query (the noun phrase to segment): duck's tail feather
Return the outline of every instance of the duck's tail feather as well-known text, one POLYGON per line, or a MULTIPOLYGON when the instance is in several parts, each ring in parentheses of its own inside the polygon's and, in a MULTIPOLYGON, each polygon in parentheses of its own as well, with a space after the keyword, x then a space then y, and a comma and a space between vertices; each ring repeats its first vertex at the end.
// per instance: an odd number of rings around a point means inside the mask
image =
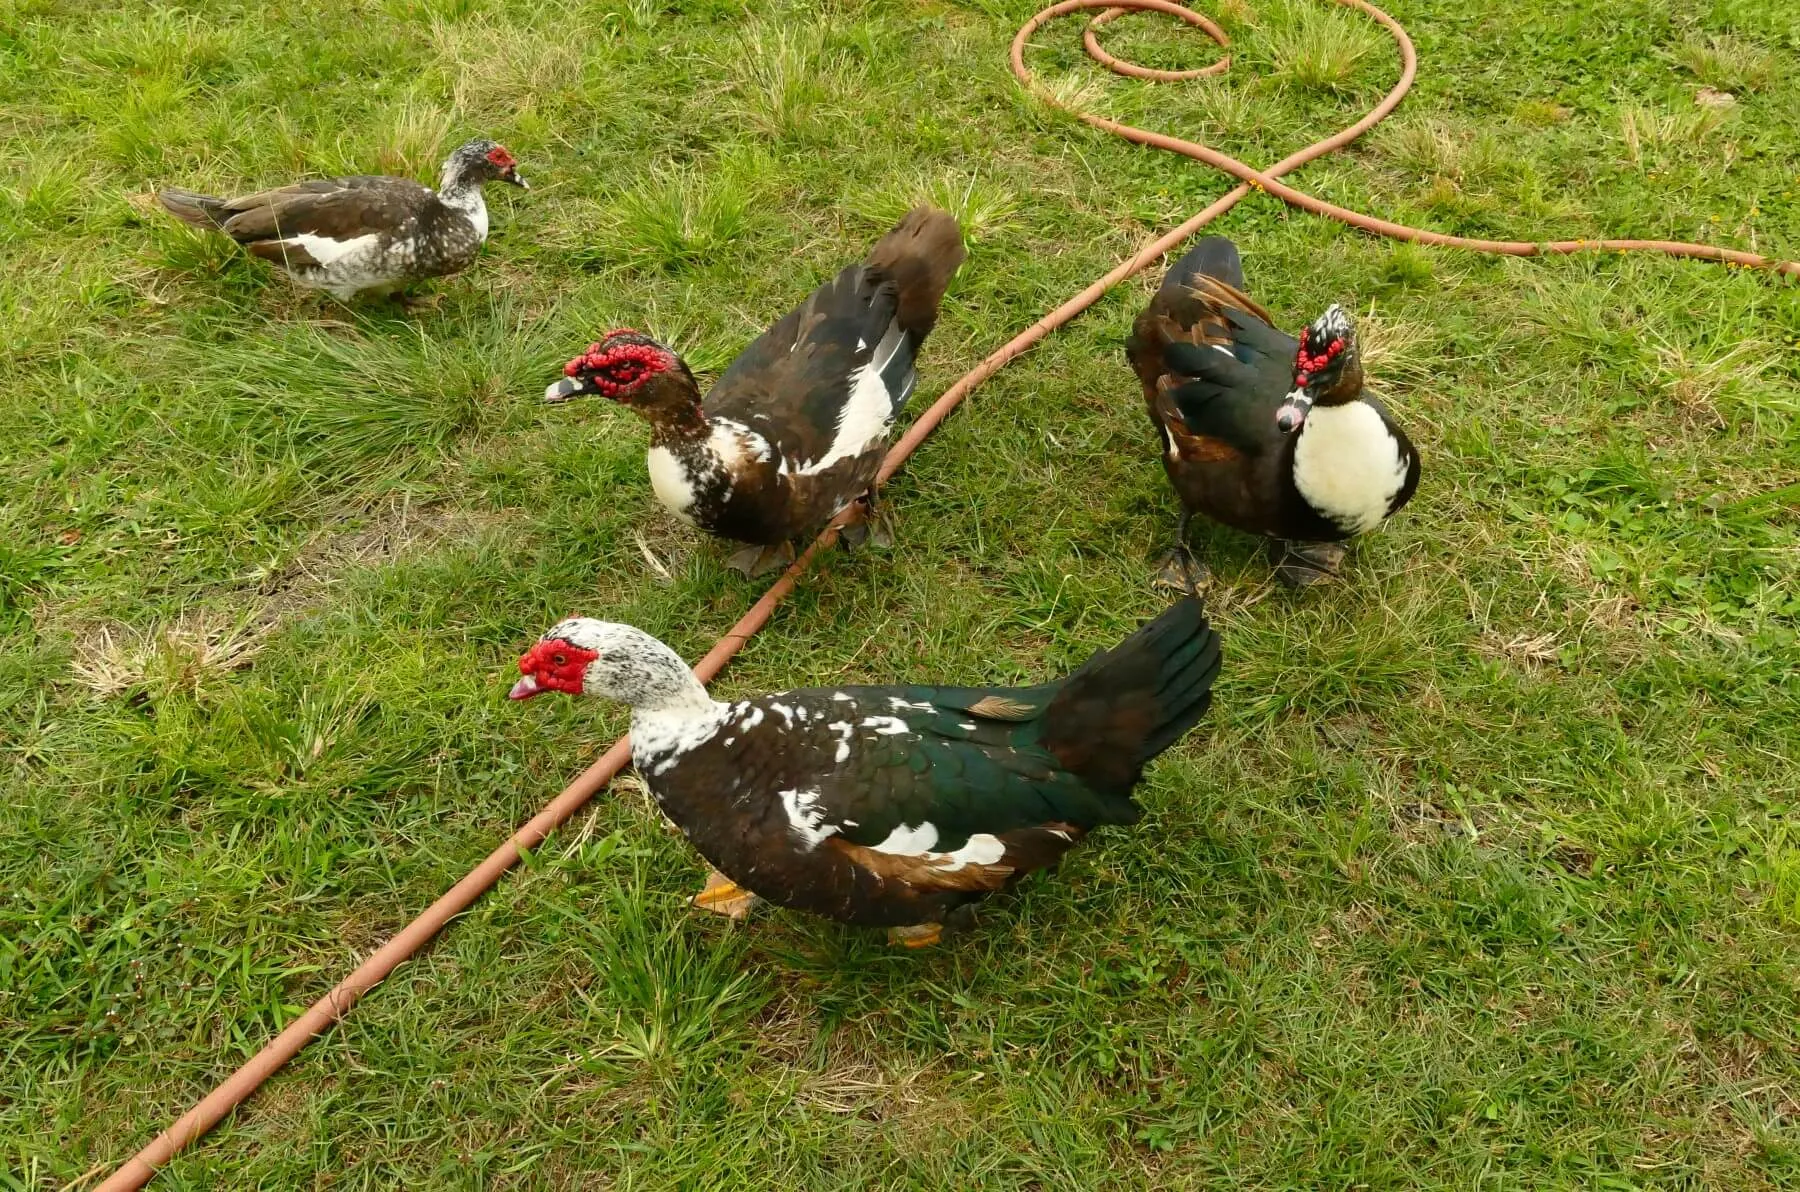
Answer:
POLYGON ((895 282, 898 298, 896 321, 916 350, 935 324, 942 299, 954 274, 966 257, 959 226, 952 215, 935 207, 921 206, 911 210, 872 249, 865 263, 895 282))
POLYGON ((1232 240, 1221 236, 1208 236, 1200 240, 1171 267, 1162 284, 1163 290, 1193 288, 1198 278, 1209 277, 1223 282, 1239 292, 1248 289, 1239 253, 1232 240))
POLYGON ((1061 763, 1095 790, 1114 797, 1128 797, 1146 764, 1184 735, 1205 714, 1221 664, 1221 639, 1206 619, 1201 600, 1187 596, 1116 647, 1097 654, 1066 680, 1045 711, 1044 744, 1061 763))
POLYGON ((169 188, 157 192, 157 200, 168 212, 184 222, 199 228, 217 230, 223 228, 226 218, 225 210, 228 200, 178 188, 169 188))

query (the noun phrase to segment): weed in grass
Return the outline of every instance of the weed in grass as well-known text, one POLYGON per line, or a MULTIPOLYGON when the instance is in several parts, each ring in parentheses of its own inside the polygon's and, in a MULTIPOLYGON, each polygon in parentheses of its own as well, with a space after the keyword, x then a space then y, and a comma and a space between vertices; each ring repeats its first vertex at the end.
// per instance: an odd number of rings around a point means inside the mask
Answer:
POLYGON ((1287 2, 1259 17, 1276 76, 1307 90, 1336 92, 1349 88, 1365 64, 1385 46, 1383 36, 1373 25, 1341 10, 1287 2))
POLYGON ((1619 110, 1619 137, 1633 166, 1645 166, 1647 156, 1653 165, 1667 155, 1708 153, 1715 132, 1726 122, 1726 113, 1722 108, 1701 106, 1685 111, 1660 111, 1630 103, 1619 110))
POLYGON ((748 231, 758 199, 755 168, 742 165, 744 158, 734 158, 704 167, 681 165, 659 166, 614 201, 611 225, 605 230, 597 247, 601 258, 652 269, 678 271, 708 264, 729 251, 748 231))
POLYGON ((1704 85, 1725 92, 1740 94, 1761 91, 1769 86, 1779 68, 1777 56, 1760 46, 1734 35, 1689 35, 1674 51, 1675 60, 1704 85))
POLYGON ((862 69, 829 46, 830 30, 818 24, 781 23, 752 25, 739 37, 733 60, 728 64, 735 78, 735 111, 744 124, 779 142, 805 137, 842 108, 834 107, 834 98, 857 87, 862 77, 862 69))

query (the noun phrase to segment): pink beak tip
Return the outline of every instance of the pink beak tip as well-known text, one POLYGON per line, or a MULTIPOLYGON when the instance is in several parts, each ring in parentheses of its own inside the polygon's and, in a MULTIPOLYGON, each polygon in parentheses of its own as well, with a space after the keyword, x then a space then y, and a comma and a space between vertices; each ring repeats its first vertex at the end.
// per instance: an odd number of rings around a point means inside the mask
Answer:
POLYGON ((522 700, 539 694, 545 690, 537 681, 535 677, 528 675, 518 680, 509 691, 507 699, 512 700, 522 700))

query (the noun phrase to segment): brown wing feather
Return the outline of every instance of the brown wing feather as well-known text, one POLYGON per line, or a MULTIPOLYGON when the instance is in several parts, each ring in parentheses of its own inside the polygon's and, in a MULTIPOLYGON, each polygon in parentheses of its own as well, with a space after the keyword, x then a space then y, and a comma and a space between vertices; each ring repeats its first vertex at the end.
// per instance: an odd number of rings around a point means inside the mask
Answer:
POLYGON ((857 866, 885 880, 924 889, 978 891, 1000 889, 1014 873, 1013 867, 1002 864, 983 865, 971 864, 958 865, 947 858, 890 853, 849 842, 839 837, 829 837, 822 846, 836 850, 857 866))
POLYGON ((225 206, 224 230, 241 244, 305 234, 344 240, 374 232, 401 231, 415 221, 422 204, 432 196, 430 190, 408 179, 378 177, 353 177, 300 183, 234 199, 225 206))
POLYGON ((1156 395, 1149 402, 1152 416, 1164 429, 1170 447, 1180 461, 1222 463, 1242 460, 1246 457, 1235 447, 1221 439, 1191 433, 1171 394, 1177 383, 1173 377, 1164 376, 1158 378, 1156 395))
POLYGON ((318 266, 322 264, 297 241, 272 239, 249 241, 243 245, 247 252, 260 258, 288 267, 318 266))

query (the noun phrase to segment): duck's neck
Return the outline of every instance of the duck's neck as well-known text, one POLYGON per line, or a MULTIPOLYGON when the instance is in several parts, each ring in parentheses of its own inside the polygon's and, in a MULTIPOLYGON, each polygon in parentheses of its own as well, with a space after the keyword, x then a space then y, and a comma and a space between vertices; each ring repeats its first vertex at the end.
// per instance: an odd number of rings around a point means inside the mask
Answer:
POLYGON ((460 174, 446 170, 441 179, 437 194, 441 204, 462 214, 474 225, 479 240, 485 241, 489 221, 481 184, 473 181, 460 174))
POLYGON ((678 762, 683 755, 712 738, 729 716, 730 705, 713 700, 689 671, 689 683, 680 690, 633 706, 631 717, 631 737, 634 762, 648 779, 654 779, 678 762))
POLYGON ((711 434, 712 426, 696 398, 642 411, 652 425, 651 446, 673 447, 678 444, 706 445, 711 434))

